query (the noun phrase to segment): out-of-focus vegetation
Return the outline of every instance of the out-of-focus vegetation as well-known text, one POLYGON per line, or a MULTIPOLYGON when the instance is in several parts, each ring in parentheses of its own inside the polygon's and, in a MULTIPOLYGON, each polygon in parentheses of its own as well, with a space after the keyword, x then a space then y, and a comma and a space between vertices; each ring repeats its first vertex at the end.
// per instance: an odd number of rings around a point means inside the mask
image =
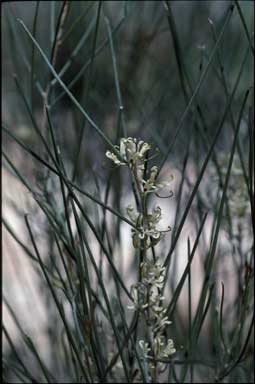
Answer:
POLYGON ((162 382, 253 382, 253 333, 254 176, 254 107, 253 103, 254 29, 254 4, 249 1, 41 1, 35 2, 9 2, 2 5, 2 73, 3 205, 4 329, 3 382, 22 382, 150 382, 150 378, 138 342, 143 332, 142 322, 134 319, 127 307, 131 303, 130 286, 137 281, 139 273, 139 252, 133 248, 126 206, 137 203, 136 188, 126 169, 115 167, 106 159, 105 152, 114 149, 122 137, 135 137, 146 141, 158 155, 148 165, 157 165, 164 180, 174 175, 173 187, 174 197, 169 198, 169 189, 148 201, 149 208, 161 205, 164 221, 173 228, 153 250, 166 268, 165 289, 166 314, 172 322, 166 335, 174 340, 176 353, 164 361, 164 368, 157 378, 162 382))

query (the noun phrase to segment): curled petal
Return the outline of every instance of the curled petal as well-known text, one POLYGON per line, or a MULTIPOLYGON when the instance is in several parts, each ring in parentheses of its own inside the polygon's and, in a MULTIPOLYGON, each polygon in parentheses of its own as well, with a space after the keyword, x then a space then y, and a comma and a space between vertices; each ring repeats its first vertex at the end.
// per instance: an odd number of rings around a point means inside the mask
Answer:
POLYGON ((121 162, 115 154, 109 151, 106 152, 106 157, 110 159, 117 165, 123 165, 126 163, 121 162))
POLYGON ((139 343, 139 345, 143 352, 144 357, 148 357, 148 352, 152 350, 149 347, 149 343, 145 342, 144 340, 140 340, 139 343))
POLYGON ((141 149, 139 150, 139 154, 140 158, 144 157, 145 154, 151 147, 148 143, 142 142, 143 144, 141 145, 141 149))
POLYGON ((174 348, 174 344, 172 339, 168 339, 168 342, 166 347, 163 353, 163 354, 164 357, 168 357, 176 352, 176 349, 174 348))

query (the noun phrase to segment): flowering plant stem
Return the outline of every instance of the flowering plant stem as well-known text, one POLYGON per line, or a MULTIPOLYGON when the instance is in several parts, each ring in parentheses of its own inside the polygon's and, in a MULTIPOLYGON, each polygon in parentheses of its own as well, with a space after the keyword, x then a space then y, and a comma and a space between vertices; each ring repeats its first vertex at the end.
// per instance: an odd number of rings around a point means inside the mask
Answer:
MULTIPOLYGON (((159 374, 159 365, 163 365, 158 360, 163 357, 168 357, 174 353, 173 341, 169 339, 166 341, 164 336, 166 327, 170 322, 165 314, 166 312, 162 304, 164 298, 162 295, 165 277, 165 269, 155 254, 154 247, 163 237, 165 231, 159 230, 157 225, 161 218, 161 208, 156 206, 151 213, 148 208, 148 194, 157 193, 157 191, 169 184, 169 182, 158 183, 156 181, 158 173, 158 168, 154 165, 148 173, 147 163, 148 164, 150 145, 140 140, 133 138, 124 138, 120 140, 120 145, 114 153, 107 151, 106 156, 112 160, 117 166, 128 165, 131 174, 133 189, 137 207, 137 213, 132 206, 127 206, 127 212, 134 225, 131 230, 132 232, 133 246, 139 250, 139 263, 138 282, 131 286, 131 295, 133 299, 133 305, 129 308, 137 311, 138 319, 142 319, 145 325, 145 332, 146 340, 140 340, 139 345, 142 351, 142 359, 145 371, 145 375, 149 382, 157 383, 159 374), (150 247, 152 251, 152 258, 147 254, 150 247)), ((137 338, 139 320, 137 320, 135 327, 135 342, 137 338)))
MULTIPOLYGON (((148 223, 147 217, 148 213, 147 204, 147 196, 142 191, 136 167, 134 167, 133 172, 137 189, 139 202, 139 206, 141 207, 141 212, 143 219, 143 224, 145 227, 148 223)), ((150 324, 149 325, 149 320, 151 316, 149 307, 144 313, 145 321, 147 329, 149 343, 152 350, 153 344, 153 330, 150 324)), ((140 249, 139 266, 139 284, 142 280, 142 268, 140 267, 145 260, 146 260, 147 250, 145 246, 144 241, 142 241, 142 248, 140 249)), ((152 360, 154 367, 152 374, 152 378, 151 378, 153 383, 157 383, 157 363, 155 355, 153 351, 153 360, 152 360)), ((149 290, 147 293, 147 301, 149 301, 149 290)), ((146 169, 144 170, 143 179, 145 178, 146 169)))

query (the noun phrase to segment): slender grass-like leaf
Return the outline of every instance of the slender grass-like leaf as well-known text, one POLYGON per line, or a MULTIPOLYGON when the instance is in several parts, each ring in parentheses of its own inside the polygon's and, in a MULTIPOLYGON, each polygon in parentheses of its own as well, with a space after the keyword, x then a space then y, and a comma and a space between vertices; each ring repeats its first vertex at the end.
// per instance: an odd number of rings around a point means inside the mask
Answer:
POLYGON ((173 314, 177 301, 181 292, 187 276, 190 270, 191 264, 196 251, 201 234, 207 217, 207 214, 205 214, 200 227, 193 247, 187 264, 180 280, 180 281, 175 289, 173 297, 171 301, 168 306, 166 314, 167 313, 168 314, 170 318, 173 314))
POLYGON ((16 75, 15 74, 14 79, 15 83, 23 101, 30 118, 32 123, 32 125, 36 133, 40 139, 44 146, 47 154, 49 157, 53 162, 56 166, 56 162, 49 146, 46 139, 41 132, 39 127, 33 114, 23 90, 19 80, 18 79, 16 75))
MULTIPOLYGON (((191 267, 191 263, 190 265, 188 275, 188 308, 189 328, 189 335, 188 333, 189 340, 189 344, 188 349, 189 347, 189 357, 192 361, 192 349, 193 351, 192 344, 192 331, 191 333, 192 327, 192 284, 191 267)), ((191 362, 190 367, 190 382, 193 383, 194 373, 193 365, 191 362)), ((188 262, 190 261, 191 257, 191 251, 190 240, 188 237, 188 262)))
MULTIPOLYGON (((109 39, 107 37, 100 45, 96 50, 94 55, 89 57, 91 58, 82 66, 82 67, 78 73, 68 85, 68 89, 70 89, 80 80, 84 73, 90 66, 91 63, 96 56, 103 51, 103 50, 107 45, 109 43, 109 39)), ((117 33, 124 21, 127 16, 125 12, 123 16, 117 25, 113 29, 112 33, 117 33)), ((65 90, 50 104, 50 108, 53 108, 54 105, 61 100, 61 99, 65 94, 65 90)))
MULTIPOLYGON (((113 275, 119 282, 121 286, 124 290, 127 296, 132 300, 132 298, 122 279, 115 266, 109 254, 101 240, 91 220, 88 216, 73 192, 69 185, 67 185, 70 194, 74 199, 87 223, 94 234, 97 240, 100 244, 103 250, 112 269, 113 275)), ((17 170, 14 166, 10 161, 7 156, 3 153, 4 157, 15 171, 20 179, 21 179, 24 185, 31 191, 31 190, 24 178, 17 170)), ((41 208, 45 213, 49 220, 52 226, 53 224, 53 229, 58 232, 57 228, 54 224, 50 217, 50 213, 37 199, 37 201, 41 208)), ((65 243, 69 252, 70 256, 75 260, 76 258, 75 254, 73 254, 72 248, 68 246, 68 243, 65 243)), ((52 217, 53 221, 56 218, 52 217)), ((62 237, 62 234, 59 235, 62 237)))
POLYGON ((238 357, 234 363, 229 367, 224 370, 223 371, 223 372, 219 374, 215 381, 218 382, 222 382, 223 379, 230 374, 233 370, 241 361, 246 351, 248 343, 251 337, 254 326, 254 310, 253 313, 249 328, 248 329, 247 335, 243 346, 238 357))
POLYGON ((27 216, 26 214, 25 219, 25 220, 30 236, 33 246, 40 264, 42 271, 47 282, 47 284, 51 292, 62 320, 64 324, 67 335, 71 345, 73 349, 81 370, 82 374, 83 374, 85 379, 88 380, 88 378, 82 362, 80 356, 80 354, 77 347, 75 342, 73 339, 72 333, 70 329, 66 319, 62 308, 50 280, 46 271, 36 244, 35 241, 29 221, 27 216))
MULTIPOLYGON (((5 369, 14 373, 14 375, 18 378, 19 382, 23 383, 27 383, 29 379, 23 369, 18 366, 18 365, 11 363, 6 359, 3 356, 2 360, 3 368, 3 372, 5 369)), ((4 376, 4 371, 3 374, 2 379, 5 384, 6 381, 6 383, 8 382, 8 378, 4 376)), ((31 382, 30 380, 29 383, 31 382)))
MULTIPOLYGON (((35 54, 34 45, 32 45, 31 64, 31 89, 30 93, 31 99, 31 110, 33 110, 33 98, 34 80, 35 54)), ((37 21, 39 9, 40 1, 37 1, 36 4, 35 14, 33 24, 32 34, 34 38, 36 37, 36 33, 37 21)))
MULTIPOLYGON (((18 139, 16 135, 9 130, 4 124, 2 127, 5 132, 15 141, 27 152, 37 160, 43 164, 45 166, 52 172, 57 175, 61 175, 62 179, 67 183, 73 188, 77 190, 80 193, 87 197, 101 206, 124 221, 131 226, 135 228, 134 224, 128 219, 124 216, 122 215, 111 207, 106 205, 94 196, 88 192, 83 190, 83 189, 78 186, 70 181, 68 181, 64 175, 63 175, 61 170, 57 169, 56 169, 46 161, 40 157, 37 153, 32 150, 27 146, 19 139, 18 139)), ((53 157, 53 160, 56 166, 56 162, 54 158, 53 157)))
POLYGON ((38 262, 36 258, 24 243, 19 239, 17 235, 8 223, 6 219, 3 216, 2 218, 2 222, 4 226, 10 234, 14 240, 18 243, 25 252, 33 261, 38 262))
POLYGON ((50 42, 52 46, 53 46, 55 34, 55 22, 56 0, 55 2, 54 0, 50 2, 50 42))
MULTIPOLYGON (((131 296, 122 279, 118 271, 113 262, 111 257, 108 252, 105 246, 102 242, 99 235, 98 235, 96 230, 91 220, 88 215, 83 208, 78 200, 76 202, 81 212, 89 227, 92 231, 94 233, 95 237, 102 248, 107 259, 112 269, 113 275, 118 281, 128 297, 132 300, 132 296, 131 296)), ((71 194, 72 194, 72 190, 69 190, 71 194)))
MULTIPOLYGON (((83 308, 84 314, 92 324, 96 324, 93 308, 91 285, 87 263, 87 260, 84 247, 82 234, 82 230, 79 216, 78 215, 74 204, 72 200, 72 207, 75 218, 77 228, 80 242, 81 255, 78 251, 77 256, 77 261, 79 280, 80 280, 81 296, 83 303, 83 308), (86 299, 86 294, 85 289, 88 293, 89 303, 85 303, 86 299), (87 283, 85 287, 85 282, 87 283)), ((99 340, 98 332, 95 326, 91 331, 95 338, 90 337, 91 342, 92 346, 92 350, 94 354, 94 358, 97 363, 97 356, 99 360, 99 375, 100 379, 105 369, 105 364, 101 347, 99 340), (93 348, 95 342, 96 344, 96 348, 93 348), (94 352, 96 349, 98 357, 94 352)))
POLYGON ((118 71, 117 67, 117 63, 115 51, 113 43, 112 32, 112 31, 109 20, 106 16, 104 17, 107 29, 110 44, 110 48, 111 52, 113 66, 114 78, 115 85, 119 111, 119 117, 121 124, 123 135, 125 138, 127 135, 126 128, 125 126, 123 112, 124 112, 124 108, 122 98, 120 87, 118 71))
MULTIPOLYGON (((28 60, 28 53, 24 51, 24 45, 21 40, 21 37, 17 31, 17 28, 14 21, 15 18, 13 12, 12 6, 9 4, 8 8, 6 10, 6 14, 8 22, 7 22, 9 29, 10 38, 11 46, 11 53, 13 62, 15 66, 14 69, 15 67, 16 74, 20 74, 21 69, 20 65, 20 61, 19 59, 21 58, 23 62, 28 73, 30 74, 32 70, 32 66, 30 64, 28 60), (17 52, 19 54, 16 56, 17 52)), ((38 78, 34 74, 34 82, 36 86, 37 89, 42 96, 43 94, 43 88, 41 83, 38 78)))
POLYGON ((39 380, 35 379, 31 374, 23 362, 11 338, 8 331, 4 325, 5 324, 2 324, 2 328, 6 338, 7 338, 9 344, 17 360, 23 369, 25 374, 29 379, 33 383, 39 383, 39 380))
POLYGON ((242 106, 240 112, 237 126, 231 150, 229 162, 221 199, 220 204, 216 218, 216 224, 213 236, 213 239, 208 256, 206 264, 205 278, 204 279, 201 295, 197 312, 194 321, 193 336, 195 339, 203 316, 203 310, 204 304, 207 294, 209 284, 209 280, 212 269, 216 248, 218 240, 220 226, 223 213, 224 201, 225 203, 227 189, 231 171, 235 149, 236 149, 237 138, 240 127, 241 119, 246 101, 247 101, 248 93, 250 92, 246 92, 242 106))
MULTIPOLYGON (((68 206, 68 201, 65 193, 64 184, 62 177, 59 174, 59 178, 61 187, 61 192, 64 205, 65 213, 65 219, 67 223, 68 232, 70 237, 70 241, 73 248, 74 250, 75 248, 75 244, 69 217, 68 206)), ((57 145, 50 116, 48 109, 46 107, 46 112, 47 116, 49 129, 55 155, 55 158, 58 165, 62 170, 66 177, 66 173, 60 157, 60 153, 57 148, 57 145)))
POLYGON ((160 165, 159 170, 161 170, 165 163, 171 151, 172 151, 178 135, 181 129, 189 111, 192 104, 202 85, 210 68, 210 65, 214 58, 217 52, 217 50, 220 45, 220 44, 232 15, 234 8, 232 4, 228 9, 224 24, 218 38, 217 42, 214 47, 211 54, 208 62, 199 80, 193 93, 187 106, 186 107, 184 112, 177 127, 170 145, 168 146, 168 150, 164 156, 160 165))
POLYGON ((167 265, 169 262, 171 255, 175 248, 175 246, 179 237, 186 219, 188 214, 193 200, 195 196, 209 161, 223 126, 234 96, 240 81, 247 55, 246 54, 238 74, 233 90, 229 99, 223 115, 222 117, 211 145, 204 162, 199 175, 192 192, 188 202, 180 223, 174 240, 173 241, 164 264, 167 265))
POLYGON ((36 347, 35 347, 33 342, 31 338, 23 332, 22 335, 23 339, 33 355, 34 355, 40 367, 42 372, 48 383, 56 383, 58 382, 51 372, 50 373, 47 367, 46 367, 39 354, 36 347))
POLYGON ((208 297, 207 301, 205 305, 203 313, 201 317, 200 323, 195 337, 198 339, 200 333, 205 319, 209 309, 211 303, 213 291, 215 286, 215 284, 212 284, 209 288, 208 297))
POLYGON ((93 9, 93 8, 95 4, 93 1, 87 8, 85 7, 84 6, 84 11, 76 18, 70 27, 65 33, 61 40, 62 40, 62 44, 64 44, 68 38, 69 38, 73 31, 79 24, 80 21, 88 15, 91 9, 93 9))
POLYGON ((22 27, 25 31, 36 47, 46 63, 53 75, 69 97, 80 111, 85 118, 87 119, 90 124, 97 132, 100 136, 111 149, 118 157, 120 157, 118 151, 117 153, 116 149, 112 143, 106 136, 103 132, 92 119, 87 113, 64 83, 60 78, 53 67, 52 66, 49 61, 45 54, 37 42, 33 37, 26 26, 25 25, 21 19, 18 20, 22 27))
POLYGON ((86 238, 84 234, 84 231, 82 231, 82 235, 83 241, 87 250, 88 254, 93 266, 97 276, 103 295, 109 316, 109 318, 115 337, 115 338, 121 358, 125 374, 127 381, 130 382, 129 375, 126 363, 121 346, 119 334, 117 329, 112 311, 107 293, 105 287, 103 283, 98 269, 92 253, 90 247, 86 238))
MULTIPOLYGON (((69 58, 65 63, 63 67, 59 70, 58 75, 61 79, 62 76, 62 79, 64 75, 71 66, 72 64, 79 52, 82 48, 91 34, 95 24, 95 20, 93 19, 92 19, 85 34, 82 34, 82 35, 80 39, 77 43, 73 50, 70 54, 69 58)), ((50 84, 51 88, 53 86, 57 83, 57 79, 54 78, 51 82, 50 84)), ((61 44, 63 44, 63 42, 61 39, 61 44)))
POLYGON ((221 341, 224 348, 225 354, 228 354, 228 349, 225 340, 223 332, 223 314, 224 296, 224 284, 225 283, 221 282, 222 292, 221 297, 220 308, 220 312, 219 325, 221 341))
MULTIPOLYGON (((255 154, 254 144, 255 140, 254 127, 254 117, 252 117, 252 109, 250 106, 249 111, 249 119, 248 123, 249 137, 249 186, 249 197, 251 209, 251 213, 255 212, 255 177, 254 173, 255 165, 255 157, 254 152, 255 154)), ((253 214, 251 216, 253 231, 253 237, 255 240, 255 218, 253 214)), ((254 250, 254 245, 255 241, 254 239, 253 246, 253 252, 254 250)))
MULTIPOLYGON (((89 64, 88 83, 86 87, 85 94, 85 102, 88 102, 87 101, 91 87, 93 76, 93 69, 95 54, 96 45, 98 37, 99 27, 102 3, 103 2, 99 1, 95 23, 95 31, 93 39, 91 58, 91 60, 89 64)), ((87 121, 84 117, 84 121, 82 121, 82 125, 78 136, 77 147, 77 151, 76 149, 74 164, 72 178, 72 182, 74 182, 77 174, 79 158, 83 139, 87 121)))
POLYGON ((56 25, 56 29, 54 33, 54 38, 51 51, 50 58, 50 62, 53 66, 56 64, 56 60, 59 47, 59 46, 61 42, 61 36, 62 38, 64 24, 68 15, 70 8, 70 2, 66 0, 64 0, 62 3, 60 11, 58 16, 56 25))
MULTIPOLYGON (((239 140, 237 142, 237 148, 238 156, 239 156, 242 169, 245 182, 248 188, 249 188, 248 181, 248 176, 245 167, 245 165, 241 148, 239 140)), ((225 78, 225 74, 224 70, 220 70, 220 78, 222 83, 226 98, 226 101, 229 97, 229 94, 227 84, 227 79, 225 78)), ((231 125, 234 133, 235 130, 235 125, 233 113, 232 108, 230 108, 230 113, 231 125)), ((214 39, 214 43, 215 42, 217 41, 217 37, 213 22, 210 19, 210 24, 211 26, 214 39)), ((220 69, 224 67, 223 66, 221 55, 219 51, 217 53, 217 57, 220 69)))
MULTIPOLYGON (((177 224, 181 211, 181 200, 183 196, 183 191, 185 179, 185 174, 188 161, 189 153, 189 148, 188 146, 183 162, 183 166, 181 172, 181 178, 179 188, 177 193, 176 194, 177 200, 176 205, 174 222, 173 227, 172 234, 171 238, 174 239, 175 237, 178 226, 177 224)), ((177 262, 177 258, 174 259, 173 260, 171 256, 168 263, 168 270, 169 270, 172 261, 173 274, 175 274, 175 270, 177 262)), ((171 280, 170 285, 173 292, 174 289, 174 279, 171 280)))
POLYGON ((70 271, 68 269, 63 252, 59 243, 59 241, 55 233, 54 232, 54 236, 55 242, 57 246, 60 257, 64 268, 65 272, 69 285, 71 291, 74 296, 74 289, 72 280, 70 275, 70 271))
POLYGON ((235 4, 237 8, 238 12, 239 15, 245 32, 247 39, 248 40, 251 51, 253 54, 254 56, 254 48, 251 37, 249 33, 247 25, 242 11, 238 0, 235 0, 235 4))

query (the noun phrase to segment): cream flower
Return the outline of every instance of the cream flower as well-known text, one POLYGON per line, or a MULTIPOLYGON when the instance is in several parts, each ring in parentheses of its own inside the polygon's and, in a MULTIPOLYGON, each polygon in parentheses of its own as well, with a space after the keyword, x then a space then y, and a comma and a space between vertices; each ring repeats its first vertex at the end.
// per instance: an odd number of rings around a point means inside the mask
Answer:
POLYGON ((153 209, 152 213, 149 213, 146 218, 146 222, 145 223, 142 214, 135 211, 133 206, 129 205, 127 208, 127 213, 132 222, 136 225, 136 229, 132 228, 131 230, 133 242, 133 246, 136 248, 140 248, 147 249, 155 245, 161 240, 164 235, 164 233, 170 230, 170 226, 165 231, 157 229, 157 225, 161 219, 161 209, 159 206, 153 209))
POLYGON ((144 285, 140 284, 135 284, 131 286, 131 295, 133 300, 133 304, 129 306, 128 305, 128 309, 139 310, 143 310, 148 307, 148 304, 145 299, 146 297, 147 288, 144 285))
POLYGON ((120 161, 117 156, 113 153, 109 151, 106 152, 106 157, 110 159, 117 165, 125 165, 125 163, 120 161))
POLYGON ((128 164, 131 168, 132 168, 142 162, 147 151, 151 148, 149 144, 141 140, 137 140, 136 138, 127 137, 129 138, 121 138, 120 142, 120 146, 115 146, 116 150, 119 152, 120 156, 120 159, 115 155, 115 154, 109 151, 106 152, 106 156, 110 159, 117 165, 122 165, 126 164, 119 160, 123 158, 128 164))
POLYGON ((149 347, 149 343, 145 342, 144 340, 140 340, 139 343, 140 348, 142 349, 143 355, 146 359, 149 355, 147 354, 152 350, 149 347))
POLYGON ((173 180, 173 176, 172 174, 170 180, 166 181, 163 181, 159 183, 156 182, 156 179, 158 175, 158 168, 157 166, 153 166, 150 171, 150 175, 148 179, 146 180, 142 180, 143 190, 143 191, 145 194, 158 192, 160 190, 165 187, 169 186, 172 180, 173 180))
POLYGON ((163 317, 162 316, 160 313, 156 318, 156 320, 154 328, 154 332, 157 332, 162 329, 166 327, 164 326, 171 324, 171 321, 169 321, 167 316, 163 317))
POLYGON ((167 357, 166 358, 170 356, 176 352, 176 349, 174 347, 174 343, 172 339, 168 339, 168 341, 167 345, 164 350, 163 353, 163 357, 167 357))
POLYGON ((133 243, 134 248, 147 249, 148 249, 153 246, 154 246, 161 240, 163 236, 162 232, 161 232, 156 229, 151 229, 140 228, 140 230, 137 230, 132 228, 131 230, 133 243))
POLYGON ((154 338, 153 349, 154 355, 159 356, 164 346, 163 337, 161 336, 154 338))
POLYGON ((166 268, 157 260, 155 263, 147 261, 143 263, 142 262, 141 269, 142 275, 147 284, 149 284, 160 289, 164 286, 163 285, 165 277, 165 270, 166 268))

